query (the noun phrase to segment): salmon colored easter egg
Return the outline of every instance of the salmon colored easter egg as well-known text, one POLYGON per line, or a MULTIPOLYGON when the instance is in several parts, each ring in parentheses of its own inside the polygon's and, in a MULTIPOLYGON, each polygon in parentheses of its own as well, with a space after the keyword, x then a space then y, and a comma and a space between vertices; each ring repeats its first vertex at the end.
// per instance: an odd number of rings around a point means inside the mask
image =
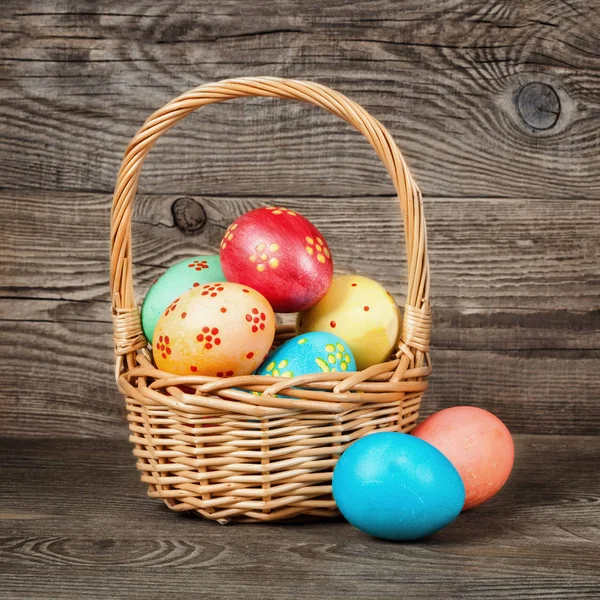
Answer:
POLYGON ((358 370, 362 370, 372 365, 388 360, 398 341, 401 324, 400 311, 393 297, 378 282, 365 277, 354 275, 345 275, 335 277, 326 295, 313 307, 298 314, 296 325, 297 334, 313 331, 331 332, 339 336, 347 342, 355 358, 358 370))
POLYGON ((275 316, 271 307, 263 296, 249 287, 229 282, 206 284, 189 290, 173 301, 159 319, 155 329, 152 346, 155 363, 159 369, 178 375, 199 375, 225 377, 251 374, 262 362, 268 353, 274 339, 275 329, 275 316))
POLYGON ((490 499, 503 487, 511 472, 514 460, 514 444, 510 432, 501 420, 491 413, 476 407, 461 406, 445 409, 432 415, 426 419, 413 430, 412 434, 432 444, 446 456, 461 475, 466 491, 466 498, 463 510, 473 508, 490 499))
POLYGON ((264 295, 276 312, 295 312, 309 308, 323 297, 331 284, 333 273, 333 264, 329 247, 318 229, 304 217, 294 211, 281 207, 269 207, 253 210, 241 216, 228 228, 221 243, 220 255, 222 268, 227 280, 250 286, 264 295))

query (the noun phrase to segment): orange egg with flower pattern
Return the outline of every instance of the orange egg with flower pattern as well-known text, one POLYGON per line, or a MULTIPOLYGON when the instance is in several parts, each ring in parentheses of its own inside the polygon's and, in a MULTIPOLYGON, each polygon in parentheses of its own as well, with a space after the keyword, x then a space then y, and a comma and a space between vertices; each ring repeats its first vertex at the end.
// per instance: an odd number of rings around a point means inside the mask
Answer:
POLYGON ((197 375, 227 377, 251 374, 261 364, 273 343, 275 332, 275 315, 267 300, 255 290, 247 286, 229 282, 207 284, 189 290, 173 301, 160 317, 155 329, 152 346, 156 366, 161 370, 177 375, 197 375))
POLYGON ((329 248, 321 233, 310 221, 294 211, 281 207, 274 206, 253 210, 239 217, 227 230, 222 240, 220 253, 221 267, 228 281, 233 281, 250 286, 264 295, 277 312, 295 312, 309 308, 325 295, 331 284, 333 273, 333 263, 329 248))

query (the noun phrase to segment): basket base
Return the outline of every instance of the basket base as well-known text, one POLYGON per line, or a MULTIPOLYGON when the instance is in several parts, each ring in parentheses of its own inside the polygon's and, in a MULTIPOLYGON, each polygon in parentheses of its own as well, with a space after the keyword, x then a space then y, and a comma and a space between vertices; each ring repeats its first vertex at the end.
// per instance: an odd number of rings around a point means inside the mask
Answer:
POLYGON ((215 519, 205 515, 200 511, 190 511, 189 513, 192 518, 206 520, 210 520, 221 525, 246 524, 267 523, 290 526, 306 524, 319 523, 326 521, 343 521, 344 519, 340 512, 337 510, 311 513, 303 513, 285 517, 273 514, 273 516, 267 515, 263 515, 271 518, 263 518, 259 519, 242 516, 220 519, 215 519))
MULTIPOLYGON (((318 502, 322 507, 313 508, 293 506, 272 510, 250 510, 242 512, 237 509, 211 511, 201 508, 187 508, 184 504, 174 502, 167 498, 162 498, 166 506, 174 512, 186 513, 225 525, 233 522, 246 523, 263 523, 279 521, 291 522, 299 519, 314 520, 332 519, 342 517, 331 495, 326 499, 312 500, 313 504, 318 502)), ((161 493, 149 485, 148 496, 152 498, 161 498, 161 493)))
POLYGON ((285 521, 299 517, 325 519, 338 518, 339 514, 332 493, 333 471, 339 457, 354 441, 373 433, 391 431, 409 432, 416 424, 421 394, 389 402, 368 402, 351 406, 343 412, 284 411, 268 417, 252 418, 242 414, 206 410, 194 415, 156 402, 143 403, 128 397, 128 405, 131 436, 142 482, 148 484, 148 496, 162 500, 174 512, 191 512, 203 518, 221 523, 285 521))

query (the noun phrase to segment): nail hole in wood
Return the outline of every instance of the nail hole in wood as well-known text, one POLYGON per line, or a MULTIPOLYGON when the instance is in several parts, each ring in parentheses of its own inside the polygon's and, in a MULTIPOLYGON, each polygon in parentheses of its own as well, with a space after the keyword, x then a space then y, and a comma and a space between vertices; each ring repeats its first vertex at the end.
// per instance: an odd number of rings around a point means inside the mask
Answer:
POLYGON ((539 82, 531 82, 522 87, 518 94, 517 101, 517 107, 520 115, 524 122, 530 127, 537 130, 546 130, 552 128, 558 120, 561 110, 560 100, 555 90, 549 85, 539 82))
POLYGON ((201 232, 205 225, 207 220, 206 213, 201 204, 192 198, 188 197, 182 197, 175 200, 171 206, 171 210, 175 224, 180 231, 187 235, 196 235, 201 232))

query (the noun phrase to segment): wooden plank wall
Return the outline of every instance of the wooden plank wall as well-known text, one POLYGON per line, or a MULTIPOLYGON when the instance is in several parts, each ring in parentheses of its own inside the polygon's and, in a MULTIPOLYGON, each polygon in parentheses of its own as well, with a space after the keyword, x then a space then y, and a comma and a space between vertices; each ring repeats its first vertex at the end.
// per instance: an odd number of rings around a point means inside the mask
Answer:
MULTIPOLYGON (((496 412, 514 432, 587 434, 600 432, 598 405, 600 342, 599 282, 600 195, 600 3, 596 0, 470 0, 287 1, 179 0, 160 1, 4 0, 0 9, 0 397, 0 432, 13 436, 126 436, 122 402, 114 387, 108 291, 108 224, 111 190, 125 145, 148 114, 176 95, 201 83, 228 77, 263 74, 313 79, 338 89, 364 105, 392 131, 424 193, 429 236, 435 318, 432 385, 424 405, 425 413, 454 404, 477 404, 496 412)), ((283 101, 250 100, 207 107, 161 139, 146 162, 134 216, 136 279, 139 298, 160 270, 192 253, 215 252, 227 222, 252 207, 279 202, 301 211, 321 228, 331 243, 339 272, 354 271, 379 278, 401 301, 406 279, 399 215, 391 184, 369 145, 348 126, 309 106, 283 101)))

